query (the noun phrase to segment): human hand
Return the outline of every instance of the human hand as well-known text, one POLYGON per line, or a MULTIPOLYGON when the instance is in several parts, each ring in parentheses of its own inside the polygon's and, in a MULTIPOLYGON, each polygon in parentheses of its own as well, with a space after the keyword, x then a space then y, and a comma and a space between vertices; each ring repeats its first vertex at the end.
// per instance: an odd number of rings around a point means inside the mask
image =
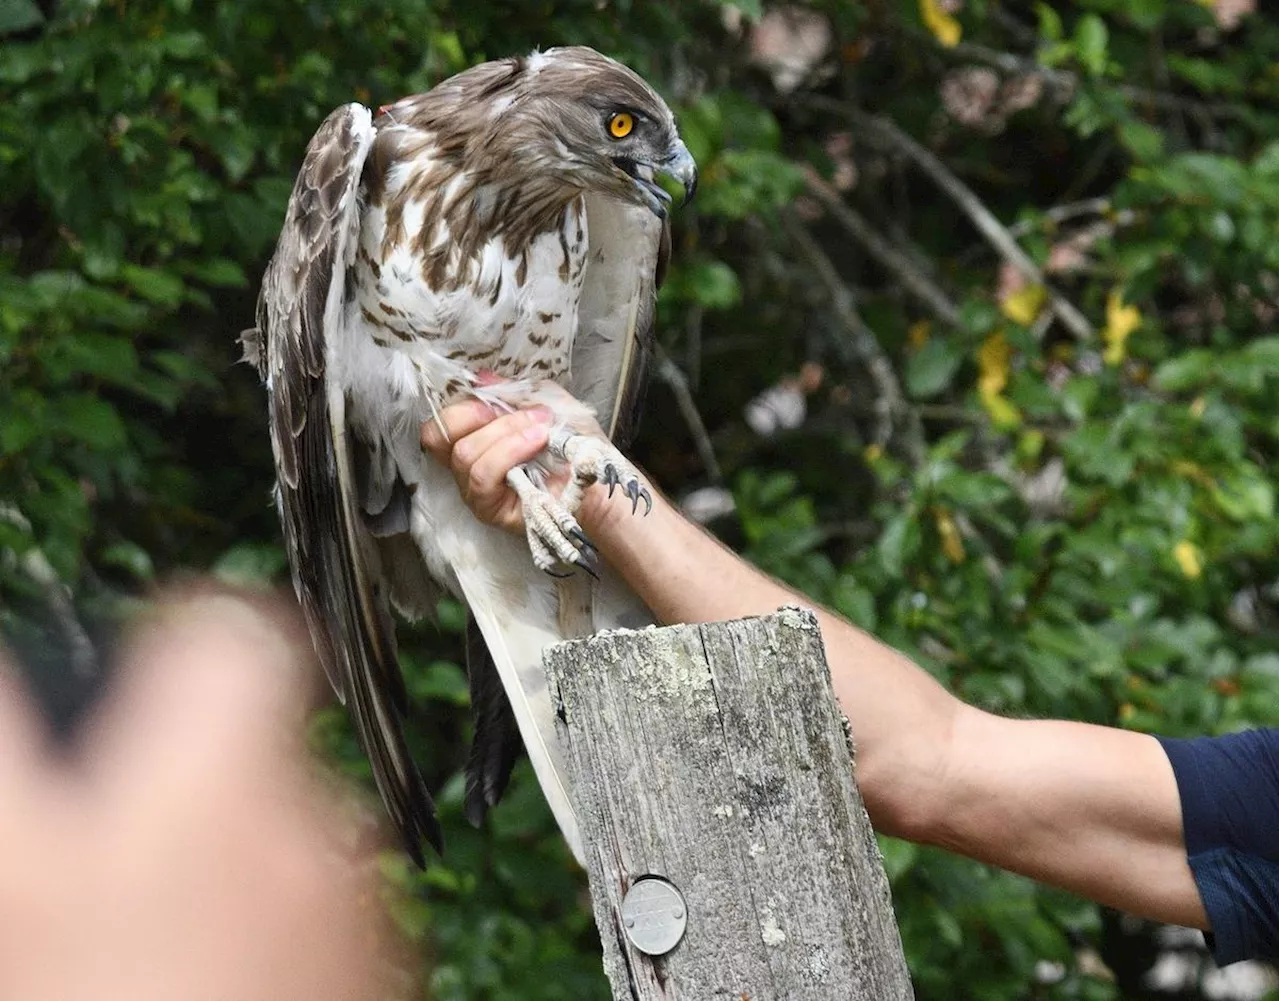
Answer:
POLYGON ((89 998, 105 1001, 365 999, 377 995, 380 975, 388 969, 372 860, 344 846, 336 796, 321 786, 305 755, 302 728, 314 679, 305 640, 281 627, 280 617, 236 596, 207 590, 166 601, 129 645, 114 687, 70 754, 57 754, 10 671, 0 671, 0 997, 37 1001, 89 998))
MULTIPOLYGON (((533 459, 546 448, 551 430, 562 411, 574 414, 573 431, 605 438, 597 423, 584 421, 582 406, 566 391, 552 383, 539 387, 538 398, 550 405, 537 405, 500 415, 475 398, 442 409, 440 418, 448 434, 447 439, 436 420, 425 421, 420 432, 423 448, 452 473, 462 497, 478 520, 521 535, 525 530, 520 500, 505 480, 510 469, 533 459)), ((588 532, 599 513, 600 490, 587 490, 577 517, 588 532)), ((548 487, 558 497, 568 478, 563 469, 549 478, 548 487)))

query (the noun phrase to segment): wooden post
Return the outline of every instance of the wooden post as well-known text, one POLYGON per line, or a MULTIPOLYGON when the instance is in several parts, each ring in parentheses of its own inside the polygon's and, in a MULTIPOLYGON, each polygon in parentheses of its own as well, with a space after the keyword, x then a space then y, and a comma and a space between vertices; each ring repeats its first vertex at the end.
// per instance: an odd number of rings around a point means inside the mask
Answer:
POLYGON ((613 632, 554 646, 545 659, 568 758, 606 969, 616 1001, 899 1001, 913 997, 881 859, 854 780, 847 725, 835 704, 816 617, 806 609, 786 608, 766 617, 702 625, 613 632), (667 879, 683 898, 658 895, 637 912, 635 882, 649 875, 667 879), (632 938, 657 940, 684 927, 683 937, 671 951, 653 957, 637 948, 632 938))

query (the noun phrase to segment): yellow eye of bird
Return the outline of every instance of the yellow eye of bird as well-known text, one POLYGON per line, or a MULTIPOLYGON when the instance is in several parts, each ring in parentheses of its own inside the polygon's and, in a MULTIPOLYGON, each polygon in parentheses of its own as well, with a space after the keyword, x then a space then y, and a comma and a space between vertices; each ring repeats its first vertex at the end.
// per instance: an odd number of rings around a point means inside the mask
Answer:
POLYGON ((609 129, 610 133, 614 138, 621 139, 626 137, 632 132, 634 125, 634 120, 631 114, 623 112, 619 112, 614 114, 609 122, 609 129))

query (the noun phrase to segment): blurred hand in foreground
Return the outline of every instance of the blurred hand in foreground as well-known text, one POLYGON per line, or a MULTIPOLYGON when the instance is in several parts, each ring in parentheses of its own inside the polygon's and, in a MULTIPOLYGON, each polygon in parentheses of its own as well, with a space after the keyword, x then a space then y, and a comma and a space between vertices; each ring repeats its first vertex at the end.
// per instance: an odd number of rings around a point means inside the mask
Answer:
POLYGON ((13 673, 0 664, 0 998, 28 1001, 185 999, 319 1001, 376 997, 388 955, 371 858, 343 845, 339 798, 320 781, 303 748, 303 724, 314 693, 309 647, 283 616, 262 610, 273 602, 202 590, 164 601, 128 644, 115 685, 70 753, 56 753, 13 673))

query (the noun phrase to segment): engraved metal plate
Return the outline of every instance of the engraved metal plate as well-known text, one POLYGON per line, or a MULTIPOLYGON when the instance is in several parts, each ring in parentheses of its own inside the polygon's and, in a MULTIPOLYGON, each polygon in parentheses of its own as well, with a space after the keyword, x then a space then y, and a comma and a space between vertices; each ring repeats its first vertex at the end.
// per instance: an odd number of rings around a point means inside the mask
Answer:
POLYGON ((621 912, 625 933, 635 948, 649 955, 658 956, 668 953, 679 943, 687 928, 687 910, 683 897, 674 885, 663 877, 647 876, 635 882, 623 897, 621 912))

